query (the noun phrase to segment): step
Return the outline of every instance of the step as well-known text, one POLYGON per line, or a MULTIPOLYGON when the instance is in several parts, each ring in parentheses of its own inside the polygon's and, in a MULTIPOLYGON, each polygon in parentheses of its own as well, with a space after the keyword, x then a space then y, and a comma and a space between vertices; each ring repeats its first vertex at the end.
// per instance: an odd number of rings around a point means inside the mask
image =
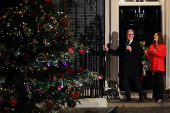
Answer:
MULTIPOLYGON (((143 91, 144 93, 144 98, 152 98, 152 90, 145 90, 143 91)), ((131 98, 139 98, 139 93, 136 91, 131 91, 130 94, 131 94, 131 98)), ((124 97, 122 98, 126 98, 125 95, 125 91, 120 91, 120 94, 124 97)))
POLYGON ((166 107, 170 107, 170 98, 165 98, 163 102, 160 103, 152 102, 153 98, 152 100, 152 90, 147 90, 145 91, 144 89, 144 93, 147 95, 144 95, 144 101, 143 103, 139 103, 138 100, 139 100, 139 96, 138 92, 132 91, 131 90, 131 95, 132 101, 128 102, 126 102, 122 101, 126 99, 125 94, 125 92, 124 91, 120 91, 120 96, 115 99, 114 98, 108 99, 106 95, 101 98, 88 98, 80 99, 78 100, 82 103, 80 105, 77 101, 77 103, 75 108, 86 108, 95 107, 99 108, 106 107, 116 107, 114 106, 123 107, 158 107, 162 106, 166 107))
POLYGON ((83 99, 79 99, 79 100, 81 103, 82 104, 77 103, 76 108, 83 108, 96 107, 107 107, 107 100, 104 98, 87 98, 83 99))
MULTIPOLYGON (((147 98, 152 98, 152 90, 144 90, 143 93, 144 91, 144 96, 142 97, 147 98)), ((131 98, 139 98, 139 93, 136 91, 131 91, 130 94, 131 94, 131 98)), ((116 98, 122 99, 126 99, 125 95, 125 91, 119 91, 119 96, 116 98)), ((114 97, 109 95, 109 94, 106 90, 103 97, 107 99, 113 99, 114 97)))
POLYGON ((107 107, 116 107, 114 106, 123 107, 170 107, 170 98, 164 98, 164 100, 163 101, 158 103, 159 102, 153 102, 153 99, 150 98, 144 99, 144 102, 139 103, 137 98, 132 98, 130 102, 124 102, 123 99, 115 100, 108 100, 107 105, 107 107))

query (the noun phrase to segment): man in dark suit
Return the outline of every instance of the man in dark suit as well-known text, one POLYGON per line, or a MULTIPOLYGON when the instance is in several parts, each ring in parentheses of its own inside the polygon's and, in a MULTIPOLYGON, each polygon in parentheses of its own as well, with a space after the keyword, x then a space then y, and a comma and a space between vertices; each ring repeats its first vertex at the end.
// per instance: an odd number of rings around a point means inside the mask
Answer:
POLYGON ((125 96, 127 97, 125 101, 127 101, 125 102, 131 101, 130 88, 129 82, 131 78, 132 79, 133 79, 135 83, 137 89, 139 93, 139 102, 143 102, 143 91, 140 79, 139 77, 138 66, 137 61, 139 57, 140 59, 141 53, 141 45, 133 39, 134 35, 134 31, 132 29, 128 29, 127 32, 126 37, 127 35, 127 41, 122 43, 116 50, 113 50, 105 46, 103 46, 103 50, 104 50, 111 54, 115 55, 119 55, 121 57, 120 60, 121 65, 122 65, 119 73, 119 77, 123 77, 123 81, 125 89, 125 96))

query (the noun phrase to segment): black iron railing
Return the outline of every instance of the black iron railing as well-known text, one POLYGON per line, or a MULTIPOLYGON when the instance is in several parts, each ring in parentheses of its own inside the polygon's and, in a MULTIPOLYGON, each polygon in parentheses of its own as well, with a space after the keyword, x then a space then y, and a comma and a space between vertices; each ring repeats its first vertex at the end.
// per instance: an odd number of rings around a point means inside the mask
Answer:
POLYGON ((94 80, 93 83, 88 83, 86 84, 89 88, 85 90, 83 96, 86 97, 99 97, 97 96, 103 97, 104 79, 104 54, 103 50, 104 38, 104 7, 99 9, 98 3, 99 4, 104 6, 104 4, 103 0, 82 0, 79 2, 77 2, 81 0, 69 0, 67 2, 67 15, 72 17, 72 21, 70 25, 74 30, 74 37, 80 37, 82 42, 87 46, 90 48, 90 52, 85 54, 84 56, 79 56, 75 59, 74 64, 75 67, 81 67, 85 69, 92 70, 95 72, 98 72, 103 75, 103 79, 101 80, 94 80), (81 9, 77 7, 78 5, 80 6, 84 6, 81 9))

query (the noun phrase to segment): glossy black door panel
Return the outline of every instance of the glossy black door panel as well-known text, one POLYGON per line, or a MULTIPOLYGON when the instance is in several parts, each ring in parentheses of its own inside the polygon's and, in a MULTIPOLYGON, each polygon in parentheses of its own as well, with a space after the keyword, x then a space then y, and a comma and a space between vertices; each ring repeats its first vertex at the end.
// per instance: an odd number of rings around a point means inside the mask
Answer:
POLYGON ((124 22, 131 21, 132 22, 137 21, 137 16, 136 15, 137 11, 135 6, 133 9, 121 9, 120 12, 121 13, 120 16, 121 21, 124 22))

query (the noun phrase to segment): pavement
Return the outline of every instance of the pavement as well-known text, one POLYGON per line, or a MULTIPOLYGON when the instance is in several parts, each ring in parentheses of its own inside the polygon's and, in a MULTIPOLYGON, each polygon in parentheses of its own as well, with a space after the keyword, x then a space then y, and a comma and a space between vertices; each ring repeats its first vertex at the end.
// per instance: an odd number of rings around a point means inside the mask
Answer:
POLYGON ((141 103, 139 103, 137 98, 132 98, 132 101, 128 102, 124 102, 124 101, 120 99, 110 100, 107 101, 107 107, 102 107, 96 108, 98 107, 78 108, 66 108, 59 111, 56 113, 170 113, 170 98, 165 98, 162 102, 158 103, 159 102, 153 102, 153 99, 149 98, 143 100, 145 101, 141 103), (108 112, 112 109, 116 107, 116 106, 118 107, 116 111, 114 112, 108 112))
POLYGON ((170 113, 170 107, 118 107, 117 112, 108 112, 113 108, 79 108, 68 110, 62 110, 58 113, 170 113))

